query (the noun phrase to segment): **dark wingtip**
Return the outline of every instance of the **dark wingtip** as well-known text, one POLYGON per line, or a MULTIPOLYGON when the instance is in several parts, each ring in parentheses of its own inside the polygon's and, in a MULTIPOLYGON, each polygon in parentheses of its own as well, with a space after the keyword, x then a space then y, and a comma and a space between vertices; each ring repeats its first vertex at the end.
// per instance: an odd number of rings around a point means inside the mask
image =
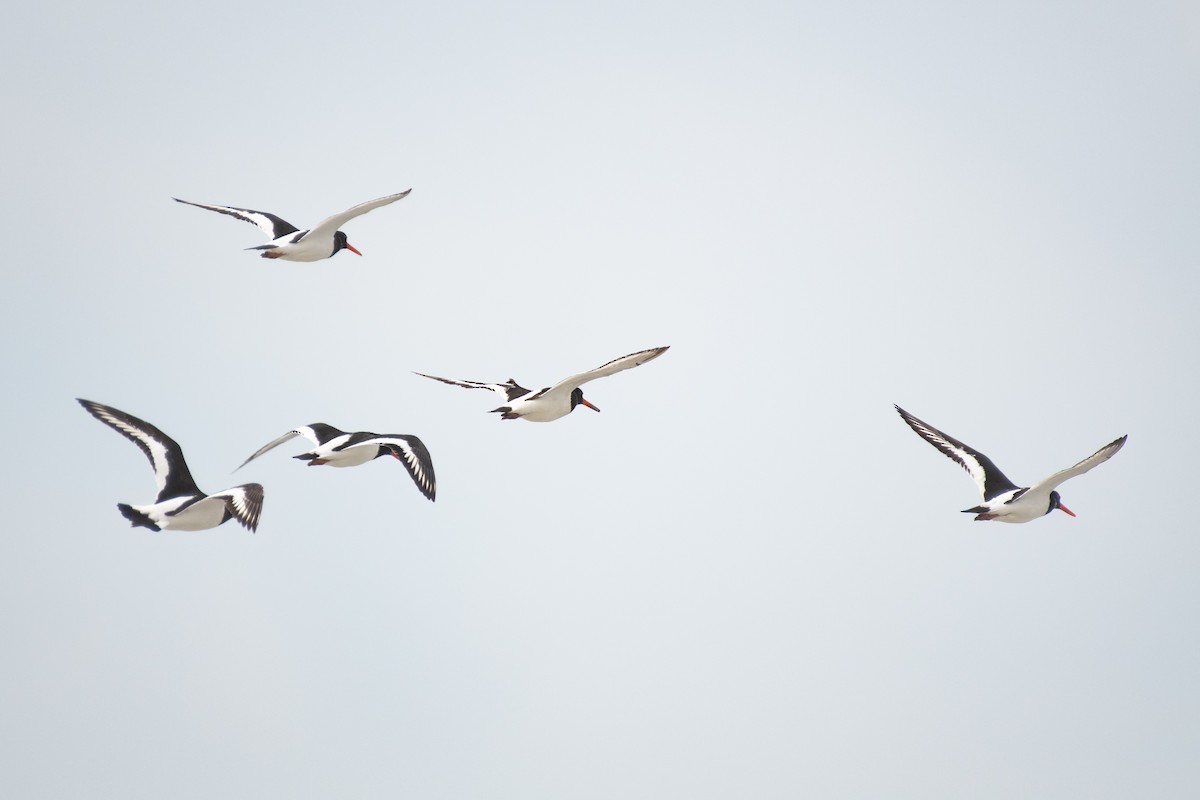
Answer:
POLYGON ((76 400, 84 410, 97 419, 101 419, 99 409, 103 408, 103 405, 97 402, 81 398, 76 398, 76 400))

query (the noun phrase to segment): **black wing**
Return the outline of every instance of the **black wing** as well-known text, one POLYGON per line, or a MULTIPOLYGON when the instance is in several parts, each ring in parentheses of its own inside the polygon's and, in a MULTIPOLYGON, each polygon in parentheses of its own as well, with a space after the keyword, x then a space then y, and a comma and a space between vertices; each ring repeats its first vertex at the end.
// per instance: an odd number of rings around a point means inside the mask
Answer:
POLYGON ((233 207, 203 204, 172 198, 178 202, 191 205, 224 214, 255 225, 261 229, 273 240, 300 230, 290 223, 271 213, 233 207))
POLYGON ((127 438, 139 447, 151 462, 159 491, 157 501, 189 494, 201 494, 187 466, 180 445, 156 427, 123 411, 95 402, 77 398, 78 402, 92 415, 127 438))
POLYGON ((895 408, 909 426, 925 440, 964 468, 976 482, 985 501, 1019 488, 1005 476, 987 456, 914 417, 897 405, 895 408))

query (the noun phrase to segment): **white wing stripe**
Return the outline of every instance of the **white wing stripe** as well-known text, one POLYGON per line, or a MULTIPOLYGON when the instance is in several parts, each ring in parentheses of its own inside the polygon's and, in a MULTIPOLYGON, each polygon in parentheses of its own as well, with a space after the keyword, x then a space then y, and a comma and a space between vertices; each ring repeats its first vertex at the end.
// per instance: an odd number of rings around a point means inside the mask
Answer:
POLYGON ((915 426, 919 428, 918 433, 949 455, 965 469, 977 484, 981 495, 985 493, 986 477, 986 472, 973 455, 949 442, 937 431, 917 422, 915 426))
POLYGON ((158 491, 162 492, 168 479, 169 471, 168 450, 164 444, 144 431, 111 414, 106 408, 97 404, 91 407, 106 423, 138 441, 144 445, 150 458, 154 472, 158 491))
POLYGON ((394 435, 390 436, 385 435, 363 441, 354 446, 371 445, 385 445, 399 451, 406 466, 414 482, 426 497, 433 501, 436 494, 436 479, 434 474, 431 456, 419 438, 414 436, 410 439, 394 435))

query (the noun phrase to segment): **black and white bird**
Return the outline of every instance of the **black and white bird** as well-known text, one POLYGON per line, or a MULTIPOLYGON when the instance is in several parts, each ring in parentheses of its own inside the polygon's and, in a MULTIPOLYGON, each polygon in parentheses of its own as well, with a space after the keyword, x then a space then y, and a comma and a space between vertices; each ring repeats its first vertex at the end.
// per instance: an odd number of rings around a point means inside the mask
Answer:
POLYGON ((199 490, 191 475, 179 445, 155 426, 115 408, 84 399, 76 399, 89 413, 133 442, 146 454, 153 468, 158 489, 158 496, 153 504, 135 506, 119 502, 118 509, 134 527, 145 527, 157 532, 162 529, 194 531, 209 529, 234 519, 253 532, 258 526, 264 495, 263 487, 256 483, 241 485, 210 495, 199 490))
POLYGON ((436 498, 436 481, 431 456, 423 442, 417 436, 401 434, 378 434, 370 432, 345 432, 324 423, 314 423, 291 430, 265 445, 243 462, 237 469, 274 448, 298 436, 306 438, 317 446, 312 450, 293 457, 308 462, 309 466, 326 465, 334 467, 351 467, 363 464, 385 455, 391 455, 403 464, 420 492, 432 502, 436 498))
POLYGON ((521 419, 537 422, 549 422, 567 415, 581 404, 599 413, 598 408, 583 397, 582 384, 628 369, 642 365, 664 353, 669 347, 665 346, 641 351, 618 358, 590 371, 571 376, 550 387, 543 388, 534 392, 519 385, 511 378, 505 383, 489 383, 451 379, 420 373, 415 374, 455 386, 489 390, 504 398, 506 404, 491 410, 491 413, 500 413, 502 419, 521 419))
POLYGON ((361 256, 361 252, 349 243, 346 234, 338 229, 350 220, 382 206, 392 203, 407 196, 412 189, 362 203, 324 220, 311 229, 302 230, 271 213, 239 208, 204 204, 173 198, 178 202, 195 206, 231 216, 255 225, 265 232, 271 239, 270 243, 246 249, 260 251, 263 258, 310 262, 327 259, 344 249, 361 256))
POLYGON ((1008 479, 987 456, 914 417, 897 405, 896 409, 907 424, 921 437, 964 468, 976 482, 985 502, 962 512, 976 514, 975 521, 996 520, 1011 523, 1025 523, 1046 515, 1057 508, 1072 517, 1077 516, 1063 504, 1056 487, 1069 479, 1085 473, 1110 458, 1124 446, 1127 436, 1120 437, 1071 467, 1055 473, 1031 487, 1019 487, 1008 479))

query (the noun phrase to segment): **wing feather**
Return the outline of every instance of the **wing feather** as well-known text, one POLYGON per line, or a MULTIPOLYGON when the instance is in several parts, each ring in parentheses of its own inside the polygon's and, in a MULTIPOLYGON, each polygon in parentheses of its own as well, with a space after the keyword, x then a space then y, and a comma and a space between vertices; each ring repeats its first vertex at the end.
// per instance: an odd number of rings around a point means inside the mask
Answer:
POLYGON ((300 435, 297 429, 286 433, 273 440, 259 449, 239 465, 234 471, 235 472, 239 470, 247 464, 262 455, 280 445, 300 435))
POLYGON ((233 207, 197 203, 176 198, 171 198, 178 202, 191 205, 227 215, 254 225, 261 229, 272 240, 300 230, 294 225, 271 213, 233 207))
POLYGON ((1127 439, 1127 434, 1107 444, 1091 455, 1069 468, 1057 472, 1041 481, 1031 488, 1030 492, 1049 492, 1065 481, 1087 472, 1115 455, 1124 445, 1127 439))
POLYGON ((176 442, 156 427, 123 411, 92 401, 77 398, 78 402, 94 417, 115 430, 138 446, 147 457, 154 471, 158 494, 157 503, 172 497, 189 494, 202 494, 191 475, 180 447, 176 442))
POLYGON ((498 384, 446 378, 414 372, 414 374, 451 385, 467 388, 482 389, 493 392, 505 398, 506 402, 510 402, 529 393, 531 391, 523 387, 510 378, 506 383, 498 384))
POLYGON ((347 210, 329 217, 321 222, 310 230, 309 235, 331 235, 352 219, 367 213, 377 208, 397 201, 407 196, 412 191, 410 189, 403 192, 379 198, 358 204, 347 210))
POLYGON ((252 532, 256 532, 260 517, 264 498, 263 486, 254 482, 229 489, 210 496, 214 498, 223 499, 229 513, 241 524, 252 532))
POLYGON ((560 381, 550 388, 549 392, 565 391, 569 392, 585 383, 614 374, 618 372, 640 366, 660 356, 669 349, 669 345, 640 351, 615 359, 587 372, 577 374, 560 381))
POLYGON ((355 444, 354 446, 373 444, 385 447, 402 462, 420 492, 431 501, 436 499, 436 479, 430 453, 422 440, 413 435, 395 434, 382 434, 355 444))
POLYGON ((323 423, 314 423, 308 426, 302 426, 286 433, 273 440, 259 449, 234 470, 234 473, 253 460, 280 445, 298 436, 302 436, 318 446, 342 433, 342 432, 323 423))
POLYGON ((916 418, 897 405, 895 408, 907 424, 920 436, 934 447, 964 468, 975 481, 985 501, 989 501, 998 496, 1019 488, 1006 477, 987 456, 916 418))

